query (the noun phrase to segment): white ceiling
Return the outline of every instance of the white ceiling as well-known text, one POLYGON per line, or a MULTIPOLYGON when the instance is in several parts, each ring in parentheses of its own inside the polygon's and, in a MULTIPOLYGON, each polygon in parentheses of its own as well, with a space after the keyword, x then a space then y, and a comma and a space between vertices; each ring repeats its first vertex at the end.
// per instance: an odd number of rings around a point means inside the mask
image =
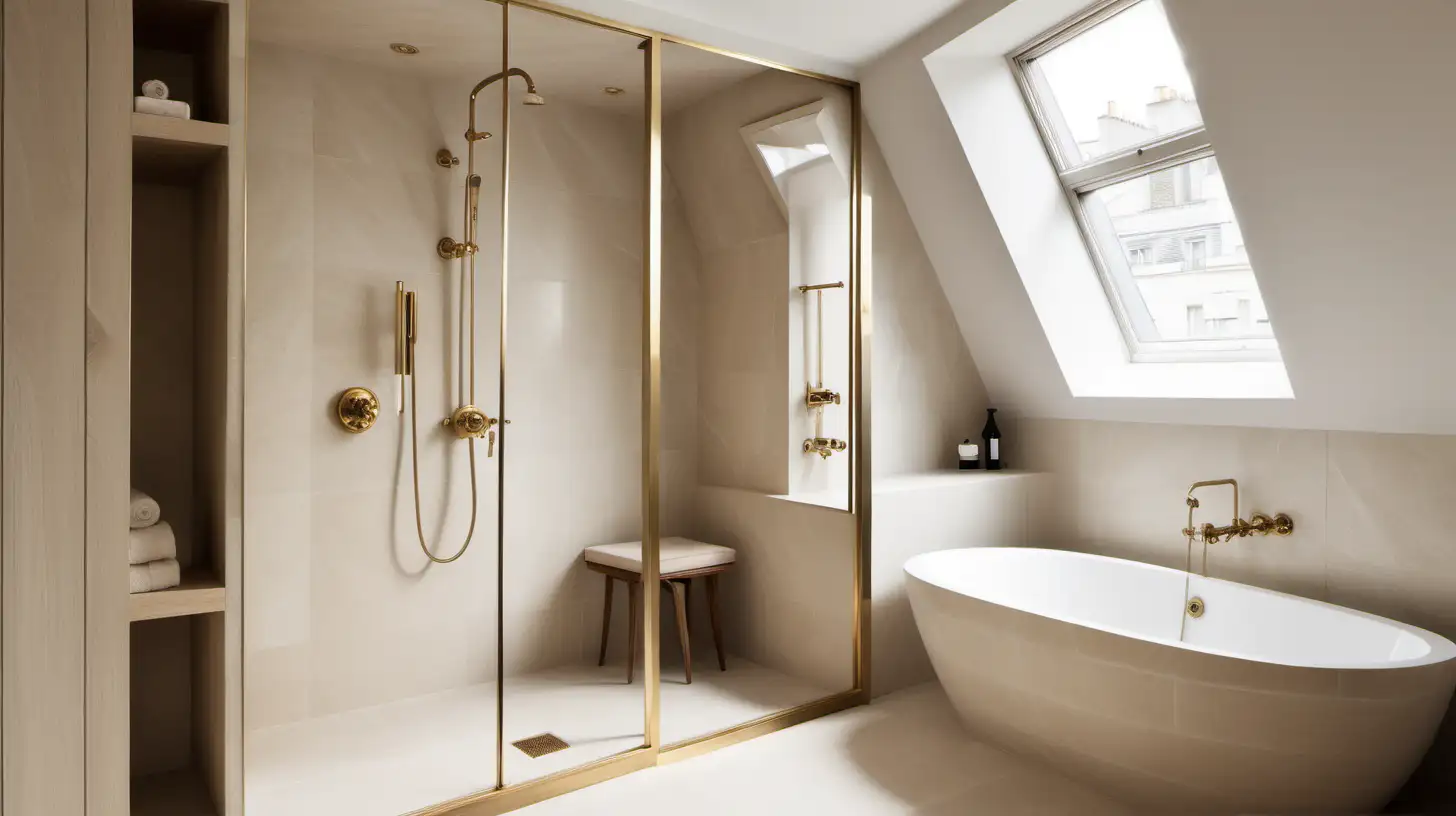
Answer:
POLYGON ((802 67, 847 75, 960 4, 960 0, 731 0, 566 0, 567 4, 584 11, 652 27, 667 32, 802 67), (724 32, 744 37, 735 43, 721 37, 724 32), (837 64, 816 63, 814 56, 837 64), (754 46, 755 41, 772 49, 754 46))
MULTIPOLYGON (((500 70, 503 15, 500 5, 480 0, 254 0, 250 4, 250 38, 305 52, 430 78, 457 81, 478 79, 500 70), (421 48, 418 55, 402 56, 389 50, 391 42, 405 42, 421 48)), ((549 103, 571 103, 618 109, 634 114, 642 111, 643 59, 638 37, 515 6, 510 13, 511 63, 530 72, 549 103), (624 88, 628 94, 612 97, 601 92, 606 85, 624 88)), ((692 48, 674 47, 664 57, 664 108, 669 113, 704 96, 764 70, 761 66, 692 48)))

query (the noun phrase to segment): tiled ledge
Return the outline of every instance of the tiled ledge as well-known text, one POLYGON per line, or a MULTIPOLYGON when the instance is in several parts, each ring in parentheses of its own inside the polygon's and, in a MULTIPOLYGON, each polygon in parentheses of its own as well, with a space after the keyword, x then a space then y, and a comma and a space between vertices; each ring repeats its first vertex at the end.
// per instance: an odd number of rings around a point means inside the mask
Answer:
POLYGON ((985 486, 1007 480, 1037 475, 1032 471, 1009 470, 992 471, 982 470, 941 470, 920 473, 900 474, 872 479, 872 491, 876 494, 957 487, 985 486))

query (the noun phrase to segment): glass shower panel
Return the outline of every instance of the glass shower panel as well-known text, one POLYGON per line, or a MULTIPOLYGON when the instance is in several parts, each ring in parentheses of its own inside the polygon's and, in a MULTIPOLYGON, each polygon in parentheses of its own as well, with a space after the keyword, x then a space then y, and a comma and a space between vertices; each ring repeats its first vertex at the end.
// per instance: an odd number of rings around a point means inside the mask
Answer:
POLYGON ((641 583, 632 581, 632 556, 642 536, 642 451, 644 175, 646 154, 644 58, 640 37, 511 5, 508 30, 510 64, 507 310, 505 392, 503 537, 504 769, 506 784, 516 784, 644 745, 643 658, 629 659, 628 646, 642 595, 641 583), (587 548, 615 544, 606 563, 586 560, 587 548), (610 621, 603 623, 605 585, 611 583, 610 621))
POLYGON ((852 128, 850 91, 842 86, 679 44, 663 45, 663 160, 664 164, 662 349, 663 495, 661 511, 663 576, 671 591, 662 608, 661 735, 665 748, 853 689, 853 612, 856 524, 850 510, 850 328, 852 128))
POLYGON ((471 89, 503 68, 504 9, 478 0, 442 0, 434 5, 446 19, 403 4, 374 2, 336 12, 289 0, 251 0, 250 5, 245 463, 244 651, 245 811, 252 816, 299 816, 328 813, 394 816, 497 787, 498 455, 487 435, 499 415, 502 225, 501 84, 483 88, 470 123, 471 89), (378 400, 378 414, 347 430, 339 421, 371 396, 378 400), (340 394, 355 387, 362 400, 339 402, 340 394))

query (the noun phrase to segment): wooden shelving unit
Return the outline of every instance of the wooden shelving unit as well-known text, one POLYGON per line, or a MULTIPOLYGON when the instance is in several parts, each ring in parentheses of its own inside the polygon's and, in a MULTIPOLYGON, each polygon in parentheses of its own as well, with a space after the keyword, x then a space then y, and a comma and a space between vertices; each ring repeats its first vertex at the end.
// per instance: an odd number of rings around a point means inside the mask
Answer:
POLYGON ((226 595, 223 583, 211 573, 203 570, 193 570, 183 575, 181 584, 175 588, 131 595, 129 605, 131 622, 219 612, 225 611, 226 595))
POLYGON ((136 816, 241 816, 241 630, 236 601, 240 571, 241 456, 242 224, 245 0, 131 0, 131 95, 149 78, 166 82, 173 98, 190 104, 192 119, 131 113, 130 482, 155 497, 176 535, 183 582, 175 588, 131 595, 126 601, 130 625, 130 812, 136 816))

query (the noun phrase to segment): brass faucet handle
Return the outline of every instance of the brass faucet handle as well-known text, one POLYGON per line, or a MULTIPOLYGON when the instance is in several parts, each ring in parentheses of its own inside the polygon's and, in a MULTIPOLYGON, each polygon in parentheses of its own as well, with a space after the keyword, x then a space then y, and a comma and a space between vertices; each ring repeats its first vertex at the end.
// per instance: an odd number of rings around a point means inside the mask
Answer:
POLYGON ((1271 518, 1268 514, 1256 513, 1251 516, 1250 525, 1251 531, 1264 535, 1273 534, 1281 536, 1287 536, 1293 532, 1294 524, 1292 518, 1287 514, 1281 513, 1271 518))

